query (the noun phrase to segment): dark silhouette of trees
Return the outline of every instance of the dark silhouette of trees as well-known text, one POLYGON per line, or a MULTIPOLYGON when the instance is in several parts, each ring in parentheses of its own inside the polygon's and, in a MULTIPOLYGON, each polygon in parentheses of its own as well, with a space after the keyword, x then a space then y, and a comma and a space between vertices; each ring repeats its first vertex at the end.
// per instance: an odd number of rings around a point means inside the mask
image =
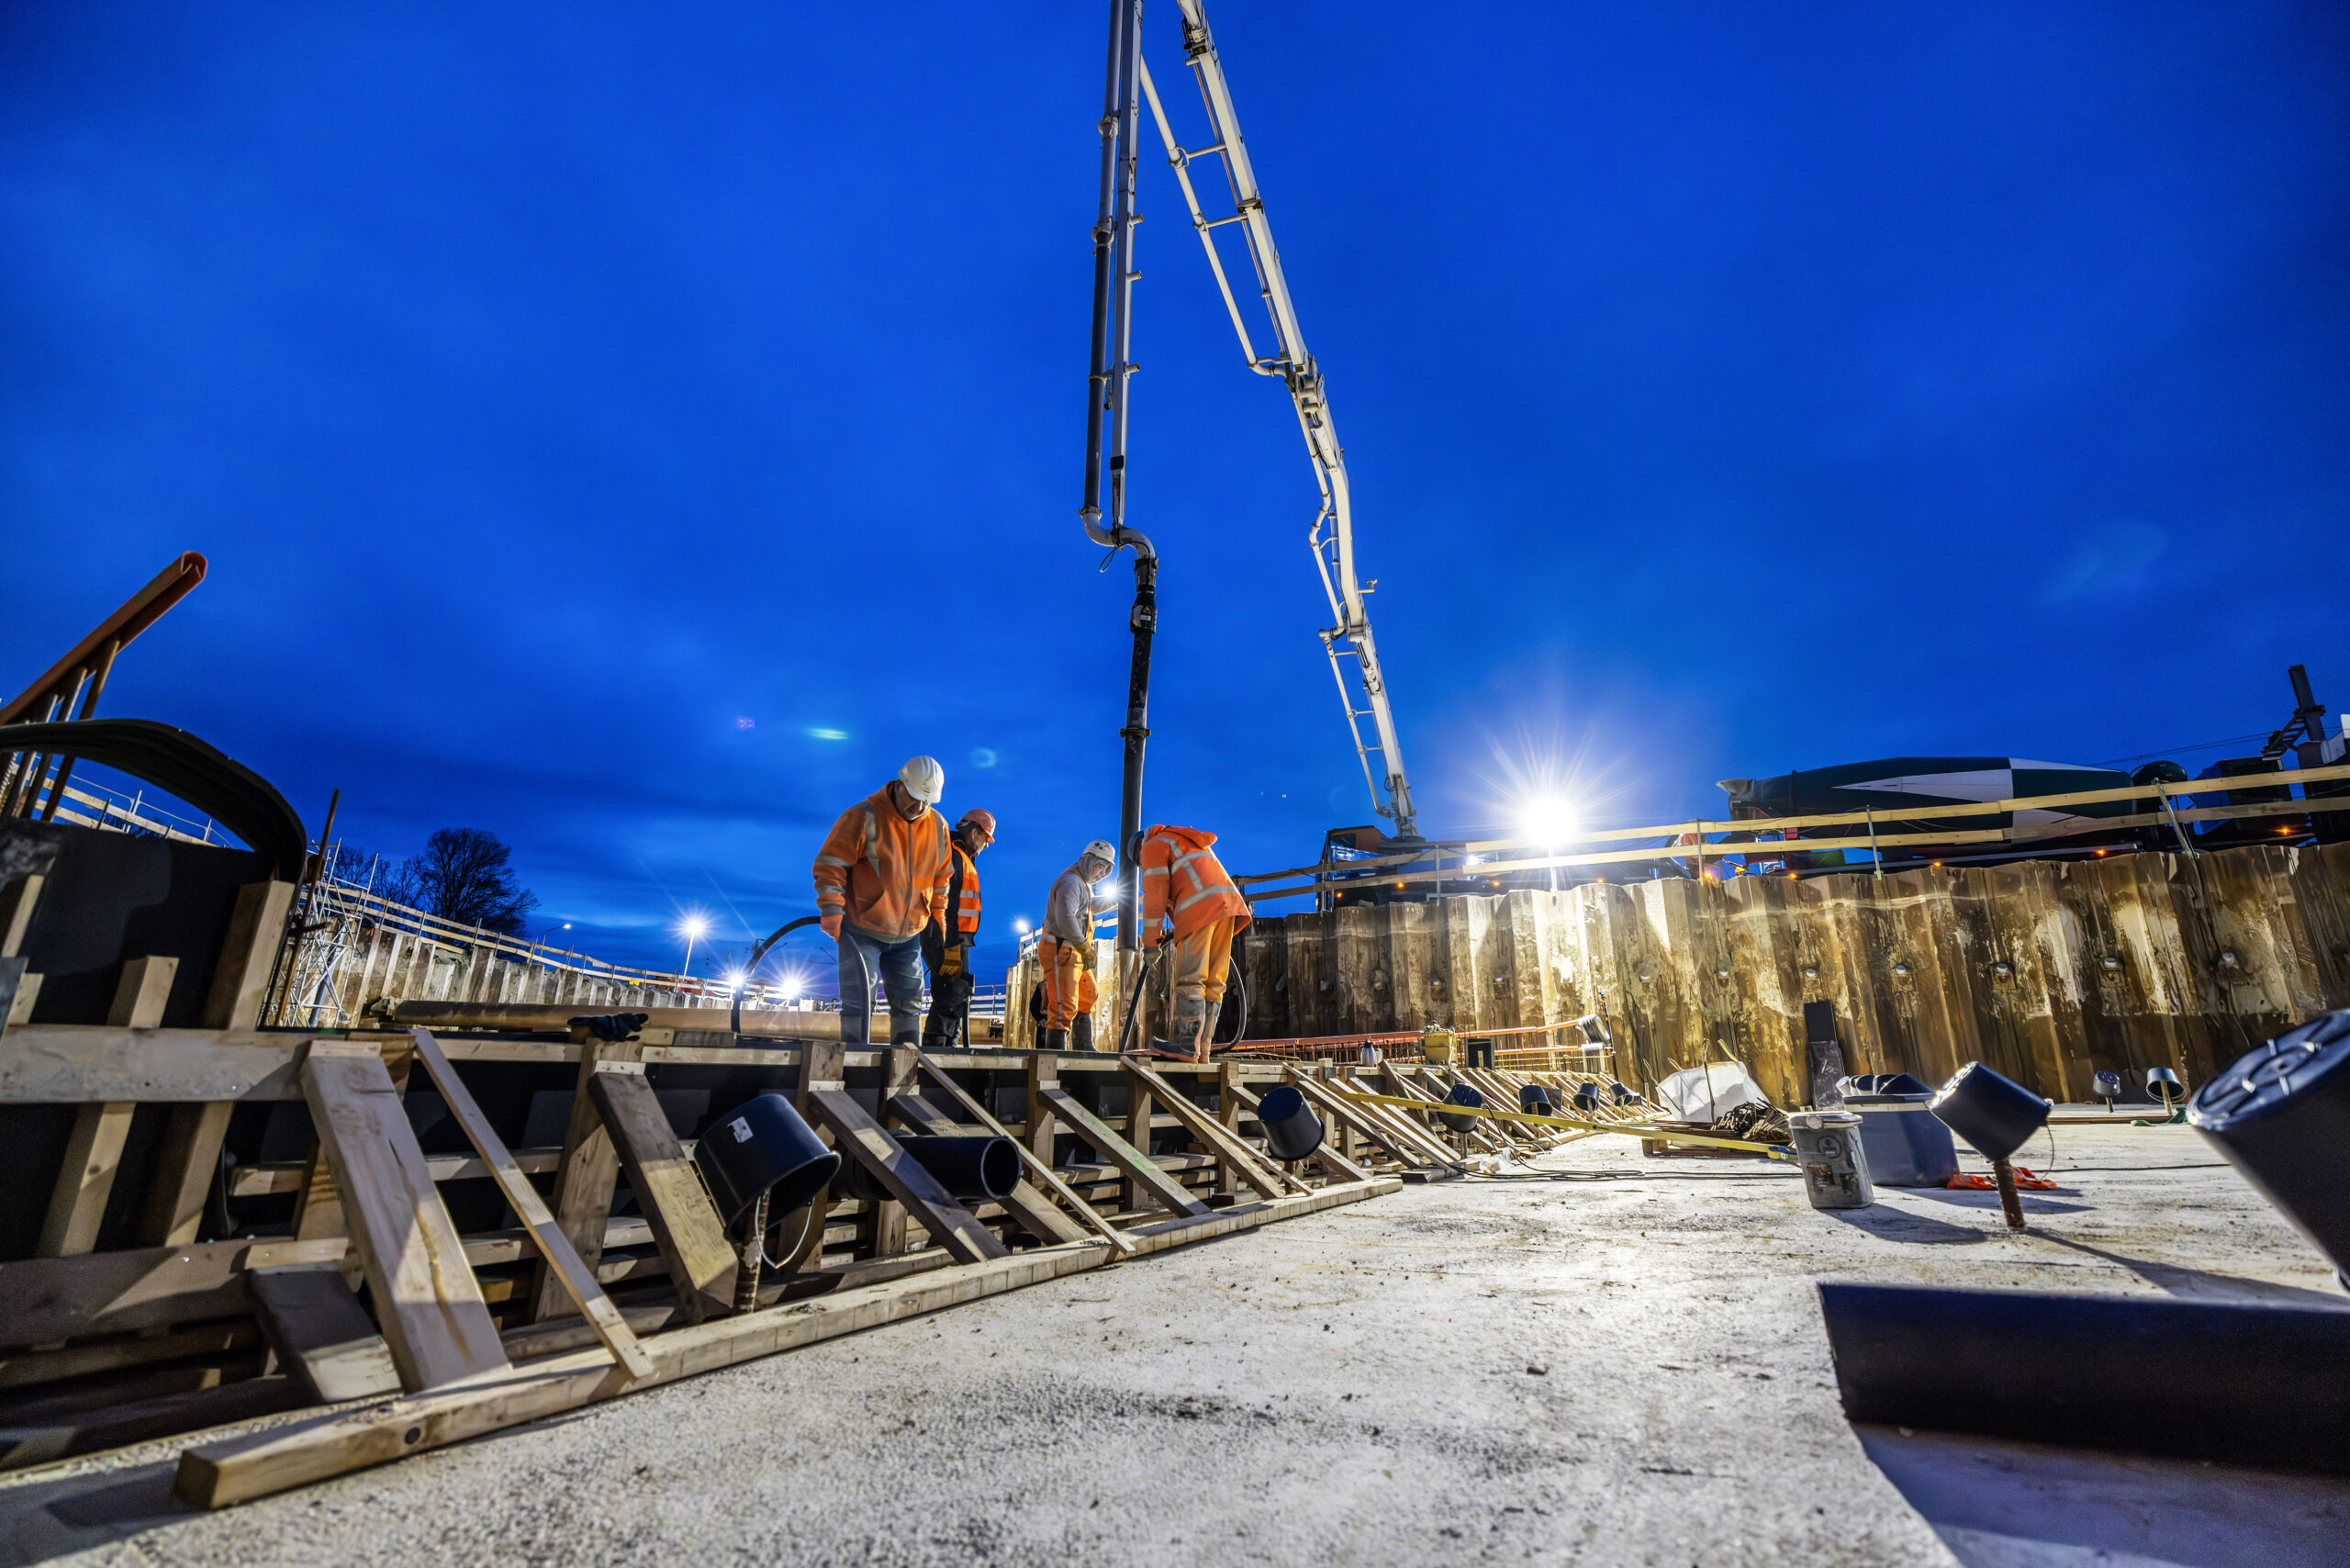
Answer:
POLYGON ((488 831, 474 828, 443 828, 431 833, 422 853, 408 859, 377 887, 385 896, 448 921, 520 935, 529 913, 539 905, 537 897, 519 885, 510 863, 511 847, 488 831))

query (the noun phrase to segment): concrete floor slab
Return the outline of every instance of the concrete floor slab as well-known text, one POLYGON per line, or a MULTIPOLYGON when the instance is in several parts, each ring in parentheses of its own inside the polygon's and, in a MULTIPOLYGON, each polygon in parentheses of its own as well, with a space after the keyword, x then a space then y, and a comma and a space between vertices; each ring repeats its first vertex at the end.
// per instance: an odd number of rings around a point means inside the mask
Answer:
MULTIPOLYGON (((2344 1304, 2322 1261, 2185 1127, 2062 1129, 2021 1156, 2060 1185, 2025 1199, 2032 1228, 2007 1234, 1991 1193, 1882 1191, 1876 1208, 1837 1216, 1810 1210, 1792 1170, 1748 1159, 1644 1159, 1630 1139, 1591 1138, 1497 1178, 1435 1184, 706 1375, 392 1466, 207 1517, 183 1512, 168 1497, 170 1443, 0 1482, 0 1561, 199 1564, 407 1562, 1241 1563, 1916 1564, 2033 1561, 2027 1549, 2084 1549, 2050 1529, 1984 1545, 1986 1502, 1961 1484, 1980 1444, 1922 1450, 1841 1418, 1813 1283, 1820 1277, 2344 1304)), ((2295 1491, 2302 1521, 2340 1518, 2342 1488, 2295 1491)), ((2202 1494, 2207 1537, 2227 1540, 2224 1484, 2202 1494)), ((2101 1506, 2128 1509, 2130 1483, 2104 1477, 2101 1506)))

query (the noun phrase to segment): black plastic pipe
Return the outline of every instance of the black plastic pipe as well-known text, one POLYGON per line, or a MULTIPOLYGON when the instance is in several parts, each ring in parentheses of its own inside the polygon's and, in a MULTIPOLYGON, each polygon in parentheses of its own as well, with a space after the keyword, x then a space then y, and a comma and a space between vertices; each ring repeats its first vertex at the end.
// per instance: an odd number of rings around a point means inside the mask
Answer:
POLYGON ((2350 1473, 2350 1310, 2139 1297, 1822 1282, 1818 1289, 1844 1411, 1851 1420, 2259 1466, 2350 1473))

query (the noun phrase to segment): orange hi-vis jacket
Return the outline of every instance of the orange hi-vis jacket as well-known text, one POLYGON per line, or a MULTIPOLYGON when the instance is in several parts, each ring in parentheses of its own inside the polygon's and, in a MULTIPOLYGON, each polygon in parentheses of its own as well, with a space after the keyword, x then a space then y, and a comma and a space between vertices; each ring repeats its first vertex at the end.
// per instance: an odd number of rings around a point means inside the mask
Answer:
POLYGON ((829 928, 841 923, 893 942, 914 936, 946 911, 952 850, 947 824, 938 813, 926 808, 920 818, 909 823, 889 800, 886 786, 841 815, 826 838, 812 867, 816 901, 829 928))
POLYGON ((946 915, 946 928, 966 938, 975 936, 980 923, 980 890, 974 857, 958 846, 951 846, 955 865, 948 890, 950 904, 946 915))
POLYGON ((1179 939, 1221 917, 1235 917, 1240 928, 1250 922, 1251 910, 1211 849, 1217 836, 1207 830, 1156 824, 1148 829, 1139 854, 1144 926, 1155 931, 1165 918, 1179 939))

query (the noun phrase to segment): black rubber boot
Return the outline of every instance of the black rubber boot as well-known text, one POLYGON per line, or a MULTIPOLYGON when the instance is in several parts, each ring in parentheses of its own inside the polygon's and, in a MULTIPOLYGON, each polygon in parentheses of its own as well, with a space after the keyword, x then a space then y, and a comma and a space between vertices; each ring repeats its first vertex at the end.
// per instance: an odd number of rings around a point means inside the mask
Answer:
POLYGON ((1091 1014, 1077 1015, 1073 1020, 1069 1034, 1070 1048, 1077 1051, 1089 1051, 1094 1049, 1093 1027, 1094 1020, 1091 1014))
POLYGON ((1066 1051, 1069 1047, 1069 1031, 1046 1029, 1039 1032, 1035 1049, 1046 1051, 1066 1051))

